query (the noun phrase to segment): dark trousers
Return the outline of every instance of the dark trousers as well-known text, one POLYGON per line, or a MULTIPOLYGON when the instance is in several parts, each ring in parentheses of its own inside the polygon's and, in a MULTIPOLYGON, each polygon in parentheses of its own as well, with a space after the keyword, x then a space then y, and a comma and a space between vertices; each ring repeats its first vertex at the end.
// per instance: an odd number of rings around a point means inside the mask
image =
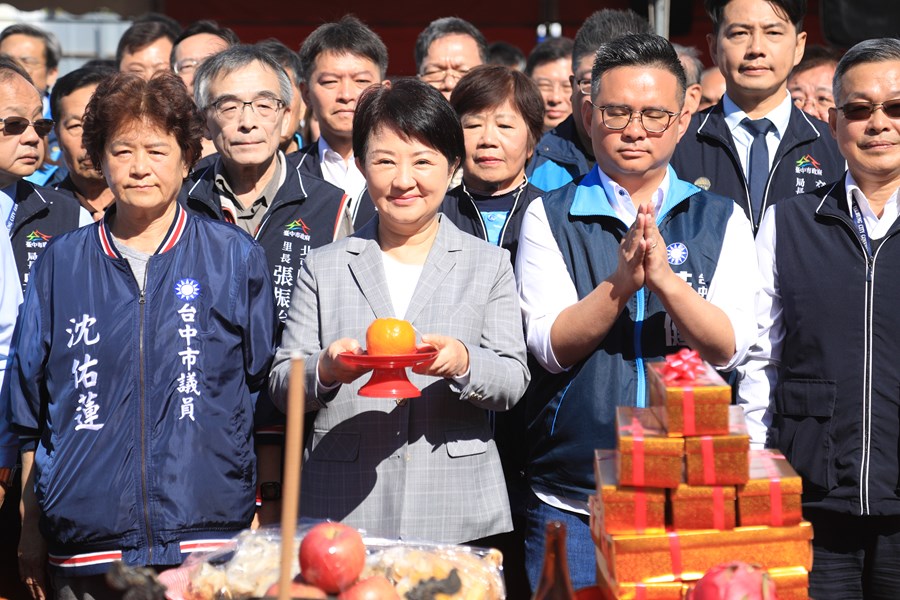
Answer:
POLYGON ((813 567, 810 577, 809 596, 817 600, 900 599, 900 516, 856 516, 815 509, 804 509, 804 517, 812 523, 814 532, 813 547, 813 567))

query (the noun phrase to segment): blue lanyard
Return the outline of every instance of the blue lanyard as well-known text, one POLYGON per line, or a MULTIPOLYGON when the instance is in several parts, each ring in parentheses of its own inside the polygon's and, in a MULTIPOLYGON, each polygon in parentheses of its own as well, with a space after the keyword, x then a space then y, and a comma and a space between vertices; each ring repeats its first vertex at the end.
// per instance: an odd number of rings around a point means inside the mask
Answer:
POLYGON ((871 242, 868 234, 866 225, 859 206, 855 197, 852 197, 852 201, 851 205, 858 236, 865 248, 869 257, 872 257, 872 251, 871 242))
POLYGON ((15 221, 15 217, 17 212, 18 204, 13 197, 13 204, 6 221, 6 227, 9 233, 12 233, 12 229, 15 221))

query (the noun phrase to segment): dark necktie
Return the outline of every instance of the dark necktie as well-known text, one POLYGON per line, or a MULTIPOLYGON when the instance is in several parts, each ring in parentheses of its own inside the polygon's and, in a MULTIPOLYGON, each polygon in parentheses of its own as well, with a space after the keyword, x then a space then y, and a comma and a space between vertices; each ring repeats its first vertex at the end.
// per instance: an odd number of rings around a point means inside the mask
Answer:
POLYGON ((751 210, 751 221, 757 225, 761 220, 761 213, 767 180, 769 173, 769 160, 766 139, 766 134, 773 125, 769 119, 765 118, 754 120, 745 117, 740 124, 754 136, 750 149, 749 172, 748 176, 750 192, 751 210))

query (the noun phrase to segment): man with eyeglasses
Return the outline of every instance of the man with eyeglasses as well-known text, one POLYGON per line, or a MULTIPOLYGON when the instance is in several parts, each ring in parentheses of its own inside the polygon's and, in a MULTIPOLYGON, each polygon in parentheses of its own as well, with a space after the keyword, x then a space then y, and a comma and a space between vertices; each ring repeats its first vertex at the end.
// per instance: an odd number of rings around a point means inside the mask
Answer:
POLYGON ((73 198, 50 189, 37 186, 24 180, 38 168, 44 155, 48 135, 53 128, 54 122, 43 117, 43 108, 40 96, 26 71, 17 62, 0 56, 0 214, 11 238, 22 287, 26 285, 30 268, 52 237, 91 222, 90 218, 73 198))
POLYGON ((565 37, 559 37, 546 40, 537 45, 528 56, 524 72, 535 81, 544 101, 544 132, 551 130, 572 114, 572 62, 573 40, 565 37))
POLYGON ((581 117, 581 105, 590 98, 591 73, 596 51, 604 44, 624 35, 635 33, 648 33, 652 31, 649 23, 631 10, 602 9, 589 16, 577 32, 572 50, 571 101, 571 115, 545 134, 538 143, 525 171, 532 185, 546 191, 554 190, 586 174, 593 167, 594 159, 589 132, 584 127, 581 117))
POLYGON ((300 87, 306 105, 310 107, 319 124, 320 136, 318 140, 302 148, 294 157, 301 172, 321 178, 344 191, 348 198, 348 214, 354 229, 359 229, 375 215, 375 207, 366 189, 365 179, 357 166, 352 146, 352 126, 357 100, 364 89, 385 80, 388 63, 388 51, 380 37, 355 16, 346 15, 338 21, 324 24, 312 32, 303 43, 299 52, 303 77, 300 87))
POLYGON ((615 447, 616 406, 646 406, 645 365, 689 345, 714 366, 730 369, 741 361, 755 337, 756 259, 746 216, 731 200, 710 194, 679 178, 667 164, 691 117, 685 107, 686 77, 675 50, 665 39, 653 34, 633 34, 608 42, 597 52, 592 71, 592 95, 579 112, 590 135, 596 164, 586 176, 532 202, 523 218, 516 270, 528 347, 537 364, 532 366, 532 383, 524 398, 529 423, 527 476, 533 493, 527 510, 526 563, 532 586, 537 582, 543 555, 543 523, 554 518, 566 522, 568 558, 575 588, 592 584, 596 559, 588 525, 588 497, 594 493, 593 449, 615 447))
POLYGON ((807 46, 802 60, 794 67, 787 81, 787 88, 795 105, 806 113, 823 121, 828 121, 828 112, 830 108, 835 106, 832 88, 832 81, 839 57, 837 53, 823 46, 807 46))
MULTIPOLYGON (((255 238, 265 250, 274 286, 274 300, 280 323, 277 336, 279 340, 290 304, 294 284, 308 252, 347 235, 352 231, 346 211, 346 197, 339 188, 298 168, 296 154, 288 159, 278 148, 291 123, 289 115, 293 91, 290 78, 279 62, 261 47, 253 45, 236 45, 209 58, 198 67, 194 82, 194 99, 206 115, 207 126, 218 154, 188 176, 178 200, 191 211, 215 219, 233 223, 255 238)), ((277 411, 266 397, 257 402, 257 423, 266 423, 256 434, 261 508, 259 515, 262 522, 276 522, 280 512, 280 460, 283 429, 277 411)))
MULTIPOLYGON (((0 53, 8 55, 21 65, 29 75, 41 96, 44 108, 43 117, 52 118, 49 101, 49 91, 55 83, 58 73, 58 66, 62 53, 58 39, 54 34, 29 24, 17 23, 5 28, 0 34, 0 53)), ((38 185, 49 185, 54 181, 65 176, 65 170, 59 163, 61 152, 55 133, 51 130, 46 148, 45 158, 39 169, 25 179, 38 185)))
POLYGON ((829 127, 849 167, 842 177, 814 191, 777 204, 766 211, 756 239, 763 285, 757 309, 760 339, 741 375, 738 398, 746 413, 752 444, 780 449, 803 479, 803 516, 814 525, 813 566, 809 579, 809 595, 817 599, 900 598, 900 453, 900 422, 898 418, 900 323, 896 306, 900 291, 900 223, 897 219, 900 184, 900 39, 869 39, 851 48, 838 63, 834 78, 835 108, 829 109, 829 127))
POLYGON ((726 80, 726 94, 716 106, 695 115, 672 160, 672 165, 680 177, 712 192, 732 198, 745 210, 755 233, 765 209, 782 199, 814 190, 839 176, 845 165, 825 124, 793 106, 785 84, 791 71, 803 56, 806 37, 801 25, 806 12, 806 0, 705 0, 706 10, 713 22, 713 33, 707 36, 711 56, 726 80))
POLYGON ((448 100, 458 81, 471 69, 487 62, 487 43, 483 34, 472 23, 457 17, 444 17, 432 21, 417 37, 414 54, 418 77, 441 92, 448 100))
POLYGON ((205 59, 223 50, 239 43, 237 35, 229 28, 220 26, 213 20, 200 20, 188 25, 175 40, 171 53, 170 62, 172 69, 184 82, 189 92, 193 95, 193 81, 196 70, 205 59))

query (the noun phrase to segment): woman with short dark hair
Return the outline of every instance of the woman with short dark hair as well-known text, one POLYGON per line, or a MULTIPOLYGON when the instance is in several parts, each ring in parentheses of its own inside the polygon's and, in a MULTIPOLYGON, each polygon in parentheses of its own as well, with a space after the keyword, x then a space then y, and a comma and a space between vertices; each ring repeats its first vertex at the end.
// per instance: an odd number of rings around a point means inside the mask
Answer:
POLYGON ((457 543, 468 542, 511 530, 510 512, 501 469, 486 410, 504 411, 516 404, 529 381, 519 309, 508 253, 463 233, 438 212, 449 180, 464 154, 463 134, 454 112, 438 91, 423 82, 410 79, 367 89, 360 98, 353 122, 353 152, 378 211, 376 217, 352 236, 311 252, 300 271, 283 338, 270 378, 271 396, 284 409, 291 354, 297 352, 306 359, 307 412, 315 411, 313 432, 305 451, 301 505, 302 516, 340 520, 378 536, 457 543), (397 317, 411 322, 424 343, 436 349, 437 357, 414 368, 410 378, 423 395, 407 400, 358 397, 368 369, 357 366, 347 355, 363 353, 359 341, 375 318, 397 317))
POLYGON ((453 92, 450 101, 462 124, 465 142, 465 159, 462 165, 462 184, 448 192, 441 210, 462 230, 508 250, 514 265, 522 216, 530 202, 545 193, 528 183, 524 168, 542 134, 543 105, 540 93, 531 79, 522 73, 503 66, 489 65, 474 68, 460 80, 453 92))
POLYGON ((41 587, 47 554, 42 554, 45 533, 53 596, 67 598, 111 597, 102 576, 113 560, 159 568, 181 563, 184 556, 195 549, 214 547, 250 525, 255 509, 255 457, 253 449, 253 416, 257 392, 263 387, 274 350, 275 319, 272 286, 262 248, 233 226, 190 216, 176 201, 183 179, 200 154, 204 123, 180 79, 168 72, 147 80, 123 72, 101 82, 86 109, 83 141, 93 163, 101 169, 116 199, 101 221, 54 239, 35 263, 20 316, 9 376, 13 421, 33 449, 22 454, 28 485, 23 494, 25 511, 20 549, 22 572, 32 590, 41 587))

